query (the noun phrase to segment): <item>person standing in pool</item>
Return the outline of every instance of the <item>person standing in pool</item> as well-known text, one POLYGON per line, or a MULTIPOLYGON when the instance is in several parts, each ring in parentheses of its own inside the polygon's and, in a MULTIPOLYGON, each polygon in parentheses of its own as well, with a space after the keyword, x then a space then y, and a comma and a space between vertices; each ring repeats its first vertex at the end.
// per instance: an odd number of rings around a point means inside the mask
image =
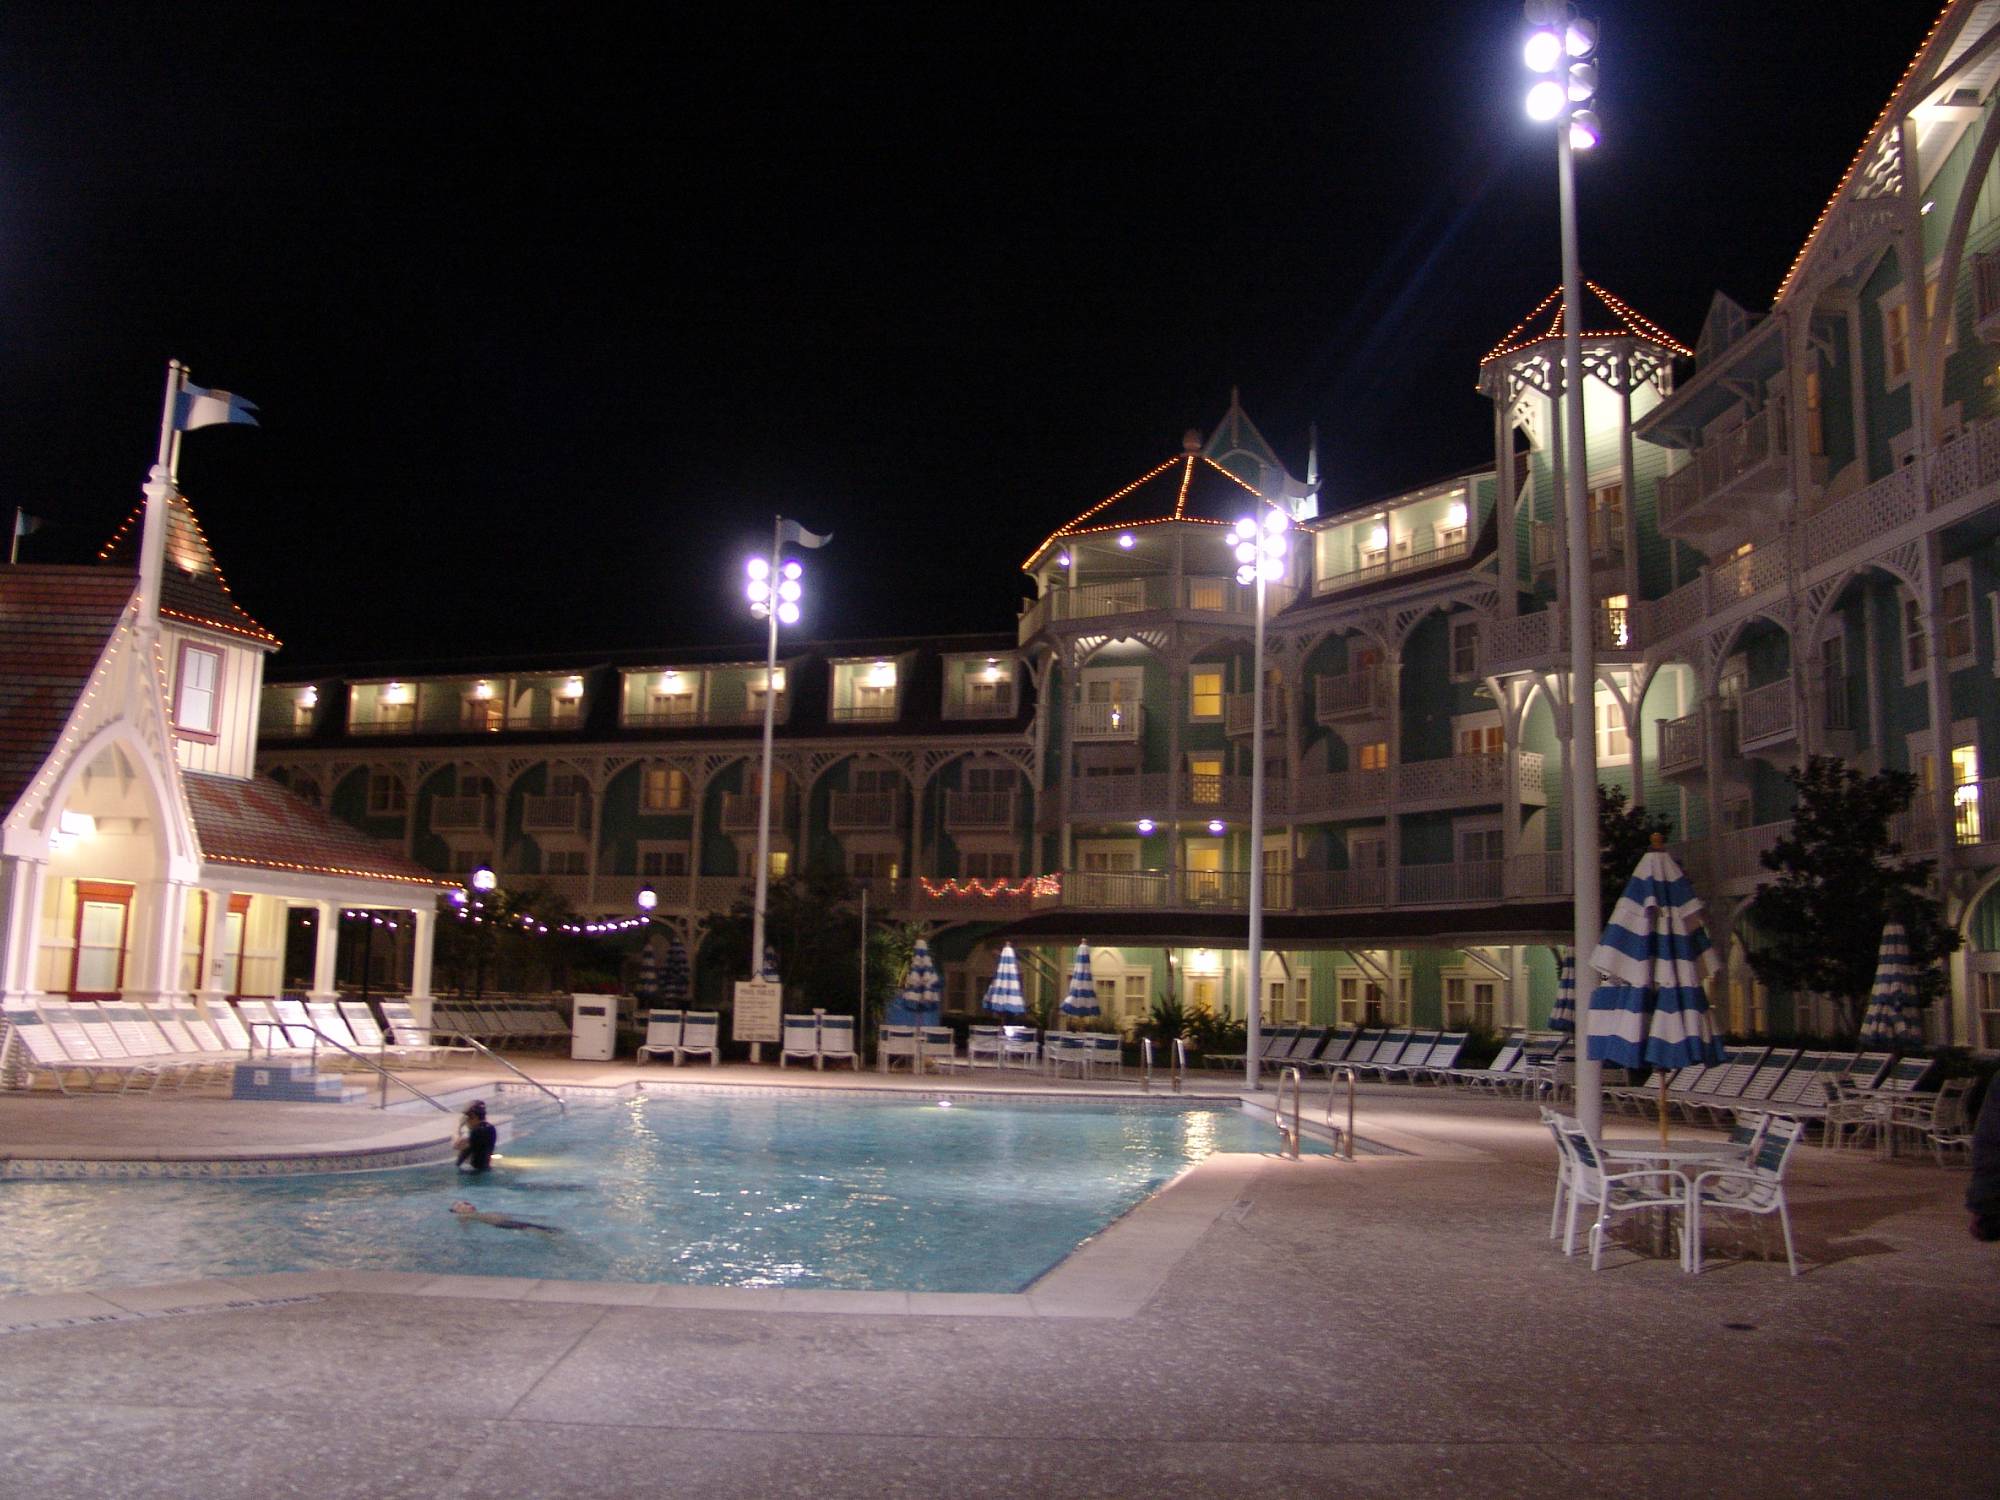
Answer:
POLYGON ((467 1107, 461 1126, 457 1164, 460 1171, 482 1173, 490 1171, 493 1152, 497 1144, 497 1129, 487 1119, 484 1100, 475 1100, 467 1107))

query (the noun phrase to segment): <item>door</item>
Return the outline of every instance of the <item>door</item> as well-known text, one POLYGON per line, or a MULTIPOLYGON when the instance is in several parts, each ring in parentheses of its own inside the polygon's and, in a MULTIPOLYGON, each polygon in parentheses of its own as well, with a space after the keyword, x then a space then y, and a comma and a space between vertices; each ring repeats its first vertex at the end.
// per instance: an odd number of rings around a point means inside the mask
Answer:
POLYGON ((1218 841, 1188 840, 1184 850, 1185 866, 1184 875, 1186 900, 1197 903, 1209 903, 1220 899, 1222 892, 1222 847, 1218 841))
POLYGON ((72 997, 104 997, 117 995, 122 988, 125 947, 131 897, 130 887, 79 882, 70 991, 72 997))

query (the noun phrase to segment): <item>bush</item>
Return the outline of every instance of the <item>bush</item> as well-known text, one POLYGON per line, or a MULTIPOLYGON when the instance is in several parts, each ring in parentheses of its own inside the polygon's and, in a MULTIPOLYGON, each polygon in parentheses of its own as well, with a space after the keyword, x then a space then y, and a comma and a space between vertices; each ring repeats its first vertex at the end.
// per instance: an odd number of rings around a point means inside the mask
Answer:
POLYGON ((1240 1053, 1245 1050, 1247 1035, 1245 1024, 1220 1015, 1203 1004, 1184 1011, 1184 1032, 1195 1052, 1206 1055, 1240 1053))

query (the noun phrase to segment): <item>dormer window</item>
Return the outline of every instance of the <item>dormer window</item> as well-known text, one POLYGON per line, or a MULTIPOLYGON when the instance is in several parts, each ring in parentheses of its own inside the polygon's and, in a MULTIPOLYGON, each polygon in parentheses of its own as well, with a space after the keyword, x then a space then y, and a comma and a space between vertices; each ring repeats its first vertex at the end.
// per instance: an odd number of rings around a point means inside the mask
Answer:
POLYGON ((693 673, 671 670, 656 674, 650 689, 648 715, 655 722, 676 724, 693 723, 697 717, 696 696, 697 677, 693 673))
POLYGON ((898 665, 893 659, 878 659, 841 663, 835 665, 835 696, 833 717, 838 721, 888 721, 897 718, 899 676, 898 665))
POLYGON ((473 684, 466 694, 462 703, 462 721, 467 728, 479 732, 499 732, 504 726, 504 707, 492 682, 482 680, 473 684))
POLYGON ((1464 546, 1467 538, 1468 509, 1464 501, 1454 500, 1447 506, 1445 514, 1437 529, 1437 545, 1440 549, 1464 546))
POLYGON ((181 647, 174 715, 175 728, 184 736, 210 742, 218 736, 223 657, 220 649, 184 642, 181 647))

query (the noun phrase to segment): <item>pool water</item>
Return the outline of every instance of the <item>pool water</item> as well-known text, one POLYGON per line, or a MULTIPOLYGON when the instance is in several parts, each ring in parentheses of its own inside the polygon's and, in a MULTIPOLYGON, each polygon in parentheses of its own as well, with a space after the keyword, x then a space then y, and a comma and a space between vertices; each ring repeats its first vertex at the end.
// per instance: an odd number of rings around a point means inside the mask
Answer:
POLYGON ((0 1291, 46 1291, 216 1275, 336 1268, 759 1287, 1018 1292, 1182 1169, 1218 1151, 1271 1151, 1274 1131, 1230 1105, 1168 1107, 1118 1104, 1009 1105, 982 1099, 856 1099, 794 1093, 787 1096, 682 1096, 571 1104, 568 1115, 543 1119, 516 1141, 503 1126, 499 1159, 487 1177, 464 1177, 451 1166, 270 1180, 7 1183, 0 1186, 0 1291), (448 1209, 460 1197, 485 1210, 560 1228, 555 1236, 458 1221, 448 1209))

